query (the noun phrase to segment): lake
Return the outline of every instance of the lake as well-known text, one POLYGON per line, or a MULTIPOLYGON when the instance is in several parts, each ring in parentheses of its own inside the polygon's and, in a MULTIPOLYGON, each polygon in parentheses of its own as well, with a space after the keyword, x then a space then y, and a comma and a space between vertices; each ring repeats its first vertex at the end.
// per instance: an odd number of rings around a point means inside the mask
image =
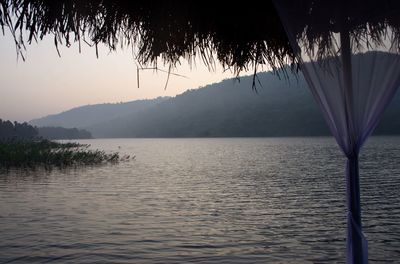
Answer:
MULTIPOLYGON (((45 262, 68 263, 344 263, 346 227, 344 158, 332 138, 235 138, 201 139, 108 139, 80 140, 94 148, 134 155, 135 159, 114 165, 91 166, 50 171, 12 171, 0 175, 0 263, 41 263, 45 262)), ((364 231, 369 242, 370 263, 400 263, 400 137, 374 137, 367 142, 360 159, 361 189, 364 231)))

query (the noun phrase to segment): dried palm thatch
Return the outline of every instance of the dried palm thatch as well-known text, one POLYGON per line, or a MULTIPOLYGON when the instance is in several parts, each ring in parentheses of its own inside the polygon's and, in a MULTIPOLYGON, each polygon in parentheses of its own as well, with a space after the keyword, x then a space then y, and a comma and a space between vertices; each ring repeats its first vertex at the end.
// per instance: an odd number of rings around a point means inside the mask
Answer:
MULTIPOLYGON (((157 63, 157 59, 161 57, 164 62, 174 66, 183 58, 192 61, 197 55, 201 56, 206 65, 212 65, 215 60, 220 61, 225 68, 232 68, 236 74, 252 65, 268 64, 275 70, 287 64, 296 63, 296 58, 275 8, 272 0, 256 1, 237 3, 230 1, 209 1, 139 0, 133 1, 121 0, 0 0, 0 25, 2 29, 9 28, 14 36, 18 50, 23 50, 26 43, 43 39, 47 35, 53 35, 56 48, 60 44, 68 46, 73 42, 87 43, 96 47, 99 43, 103 43, 113 50, 120 46, 136 46, 138 63, 144 65, 157 63)), ((344 22, 337 20, 338 14, 346 13, 348 27, 352 34, 361 38, 366 34, 372 35, 373 41, 379 42, 388 25, 393 27, 396 39, 400 37, 399 1, 393 0, 357 0, 338 1, 326 0, 283 0, 293 5, 292 12, 303 13, 306 19, 298 22, 295 33, 298 38, 305 38, 311 44, 318 44, 322 55, 328 52, 332 43, 330 31, 344 22), (344 10, 340 3, 354 3, 344 10), (330 10, 330 17, 320 10, 330 10), (310 21, 319 26, 309 27, 310 21)))
POLYGON ((306 46, 305 50, 310 53, 317 52, 316 57, 322 59, 332 56, 336 49, 334 42, 338 41, 335 37, 335 33, 348 32, 354 42, 353 49, 358 50, 368 47, 373 46, 377 47, 387 45, 384 40, 391 39, 392 51, 400 52, 400 1, 392 0, 341 0, 337 1, 327 0, 326 1, 320 0, 276 0, 278 6, 285 10, 285 15, 288 20, 292 20, 291 26, 294 39, 306 46), (297 23, 293 23, 293 17, 297 19, 297 23))

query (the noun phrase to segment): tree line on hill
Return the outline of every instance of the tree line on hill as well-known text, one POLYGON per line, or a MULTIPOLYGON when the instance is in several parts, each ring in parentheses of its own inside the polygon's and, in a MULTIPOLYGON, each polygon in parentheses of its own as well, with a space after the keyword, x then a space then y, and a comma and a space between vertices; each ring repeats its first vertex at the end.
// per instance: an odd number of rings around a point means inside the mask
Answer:
MULTIPOLYGON (((132 112, 128 115, 125 110, 120 116, 116 117, 117 110, 113 113, 109 113, 104 109, 103 114, 95 120, 91 120, 88 112, 92 112, 93 116, 102 105, 98 105, 96 109, 88 111, 87 107, 77 108, 60 114, 31 121, 35 126, 59 126, 67 127, 71 125, 91 132, 94 138, 189 137, 292 137, 315 136, 329 136, 330 132, 322 115, 307 88, 304 79, 300 76, 297 80, 293 77, 289 80, 289 84, 270 73, 260 73, 259 78, 264 85, 257 93, 251 90, 251 77, 242 77, 240 83, 228 80, 198 89, 189 91, 171 98, 153 103, 149 101, 146 107, 138 111, 133 108, 135 102, 131 102, 132 112), (89 116, 83 122, 79 119, 83 115, 89 116)), ((400 135, 400 93, 398 93, 384 115, 380 124, 375 131, 374 135, 400 135)))
MULTIPOLYGON (((315 136, 327 136, 331 135, 330 131, 307 86, 305 79, 301 74, 295 75, 288 70, 286 77, 276 75, 271 72, 258 73, 258 79, 262 85, 257 88, 257 92, 252 91, 253 76, 240 77, 240 82, 235 79, 230 79, 188 91, 174 97, 135 101, 118 104, 102 104, 78 107, 64 112, 32 120, 30 123, 37 126, 57 126, 89 130, 95 138, 194 137, 292 137, 315 136)), ((400 93, 399 91, 385 112, 379 125, 374 132, 375 135, 400 135, 400 93)), ((358 69, 359 74, 369 74, 368 68, 361 65, 358 69)), ((373 54, 365 54, 371 60, 377 59, 373 54)), ((385 56, 383 53, 377 56, 385 56)))
POLYGON ((20 139, 24 140, 33 139, 37 137, 38 135, 38 131, 32 126, 27 123, 19 123, 15 121, 14 123, 8 120, 4 120, 0 119, 0 140, 20 139))
POLYGON ((74 128, 52 127, 40 127, 38 128, 37 129, 39 134, 42 138, 51 139, 49 140, 56 139, 88 139, 92 138, 92 137, 91 133, 85 130, 81 129, 74 128))
POLYGON ((8 120, 4 120, 0 119, 0 141, 15 140, 32 140, 41 138, 46 139, 85 139, 92 138, 91 133, 85 130, 73 128, 51 127, 35 127, 25 122, 21 123, 16 122, 12 122, 8 120))

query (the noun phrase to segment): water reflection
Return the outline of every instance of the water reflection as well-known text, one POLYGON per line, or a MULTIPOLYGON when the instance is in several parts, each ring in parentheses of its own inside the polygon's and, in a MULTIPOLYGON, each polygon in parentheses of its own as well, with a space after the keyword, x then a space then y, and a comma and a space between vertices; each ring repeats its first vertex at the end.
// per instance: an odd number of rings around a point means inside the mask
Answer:
MULTIPOLYGON (((0 262, 14 261, 27 263, 51 261, 89 263, 99 262, 126 263, 313 263, 344 263, 345 225, 344 159, 333 141, 326 138, 300 139, 276 139, 119 139, 90 141, 93 147, 137 155, 135 160, 111 166, 88 167, 48 172, 38 171, 31 173, 15 171, 0 176, 0 225, 2 237, 0 244, 0 262)), ((373 138, 368 144, 361 159, 362 195, 365 232, 368 238, 371 262, 396 262, 400 257, 400 196, 398 192, 400 181, 398 164, 400 138, 373 138)))

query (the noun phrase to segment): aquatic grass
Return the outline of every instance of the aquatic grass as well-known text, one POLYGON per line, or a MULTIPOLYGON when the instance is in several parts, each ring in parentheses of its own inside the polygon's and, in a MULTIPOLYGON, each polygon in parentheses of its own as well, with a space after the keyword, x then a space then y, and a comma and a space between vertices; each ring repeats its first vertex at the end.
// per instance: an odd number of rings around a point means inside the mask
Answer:
POLYGON ((43 167, 47 169, 50 169, 54 167, 60 167, 60 168, 77 165, 92 165, 104 163, 115 163, 119 161, 120 157, 118 153, 109 153, 99 150, 93 150, 89 149, 90 145, 71 142, 66 143, 62 143, 46 140, 38 140, 36 141, 0 141, 0 169, 17 168, 30 168, 43 167))

